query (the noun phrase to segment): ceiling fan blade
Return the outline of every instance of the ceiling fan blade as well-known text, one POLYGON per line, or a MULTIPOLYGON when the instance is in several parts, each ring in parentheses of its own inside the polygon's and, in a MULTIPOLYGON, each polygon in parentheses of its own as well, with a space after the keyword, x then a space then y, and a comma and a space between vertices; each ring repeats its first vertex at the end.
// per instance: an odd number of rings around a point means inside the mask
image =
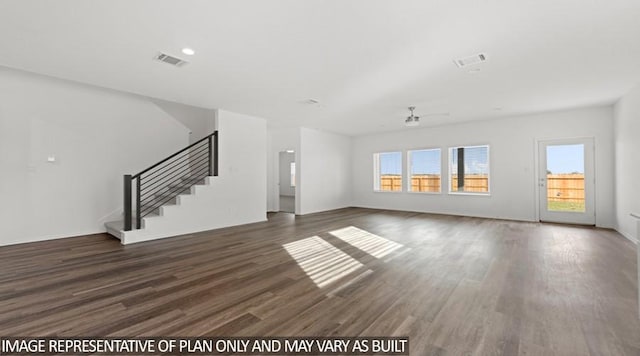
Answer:
POLYGON ((419 115, 422 117, 439 116, 450 116, 450 113, 448 112, 444 112, 440 113, 431 113, 419 115))

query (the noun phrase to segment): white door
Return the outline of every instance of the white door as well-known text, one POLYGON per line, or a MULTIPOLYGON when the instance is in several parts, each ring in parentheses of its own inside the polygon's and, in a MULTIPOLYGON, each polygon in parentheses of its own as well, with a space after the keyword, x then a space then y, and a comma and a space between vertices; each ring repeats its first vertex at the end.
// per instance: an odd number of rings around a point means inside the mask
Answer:
POLYGON ((578 224, 595 225, 595 216, 594 197, 595 193, 594 160, 594 143, 593 138, 582 138, 578 139, 547 140, 539 142, 539 179, 540 221, 578 224))

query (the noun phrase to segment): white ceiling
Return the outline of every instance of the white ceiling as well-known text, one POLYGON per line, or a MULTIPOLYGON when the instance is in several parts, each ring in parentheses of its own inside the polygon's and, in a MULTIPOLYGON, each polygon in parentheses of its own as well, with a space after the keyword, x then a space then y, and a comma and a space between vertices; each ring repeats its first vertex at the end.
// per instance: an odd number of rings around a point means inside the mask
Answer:
POLYGON ((208 108, 219 108, 264 117, 274 126, 307 126, 350 135, 405 129, 403 123, 409 105, 417 105, 416 114, 451 112, 449 117, 423 117, 423 126, 611 103, 640 81, 640 0, 420 0, 416 1, 334 0, 262 0, 246 1, 182 0, 0 0, 0 65, 21 69, 105 87, 208 108), (480 72, 472 75, 454 65, 452 59, 485 52, 489 60, 479 66, 480 72), (191 62, 180 69, 151 60, 160 50, 191 62), (181 48, 189 46, 197 52, 192 58, 181 54, 181 48), (309 98, 318 99, 322 105, 303 104, 309 98))

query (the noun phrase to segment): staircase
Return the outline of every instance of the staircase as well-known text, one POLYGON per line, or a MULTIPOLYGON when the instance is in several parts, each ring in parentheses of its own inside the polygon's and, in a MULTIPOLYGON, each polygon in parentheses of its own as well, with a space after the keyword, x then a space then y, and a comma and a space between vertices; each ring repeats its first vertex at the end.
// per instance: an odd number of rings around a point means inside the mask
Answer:
POLYGON ((161 219, 165 214, 166 210, 173 206, 180 206, 182 201, 188 196, 197 194, 197 187, 210 185, 212 176, 218 176, 218 131, 217 131, 171 155, 159 162, 136 174, 124 176, 124 208, 123 219, 105 223, 107 232, 121 240, 123 244, 128 244, 127 237, 132 235, 136 230, 144 230, 146 225, 155 219, 161 219))

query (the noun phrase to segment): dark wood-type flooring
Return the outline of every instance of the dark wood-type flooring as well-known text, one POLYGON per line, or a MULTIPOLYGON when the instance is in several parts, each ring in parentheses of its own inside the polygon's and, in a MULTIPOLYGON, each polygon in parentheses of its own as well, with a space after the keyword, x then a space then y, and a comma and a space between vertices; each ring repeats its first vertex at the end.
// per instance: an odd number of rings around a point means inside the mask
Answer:
POLYGON ((288 214, 271 214, 266 222, 127 246, 104 234, 12 246, 0 247, 0 336, 410 336, 411 355, 640 355, 640 322, 638 318, 635 246, 614 231, 593 228, 351 208, 294 218, 288 214))

